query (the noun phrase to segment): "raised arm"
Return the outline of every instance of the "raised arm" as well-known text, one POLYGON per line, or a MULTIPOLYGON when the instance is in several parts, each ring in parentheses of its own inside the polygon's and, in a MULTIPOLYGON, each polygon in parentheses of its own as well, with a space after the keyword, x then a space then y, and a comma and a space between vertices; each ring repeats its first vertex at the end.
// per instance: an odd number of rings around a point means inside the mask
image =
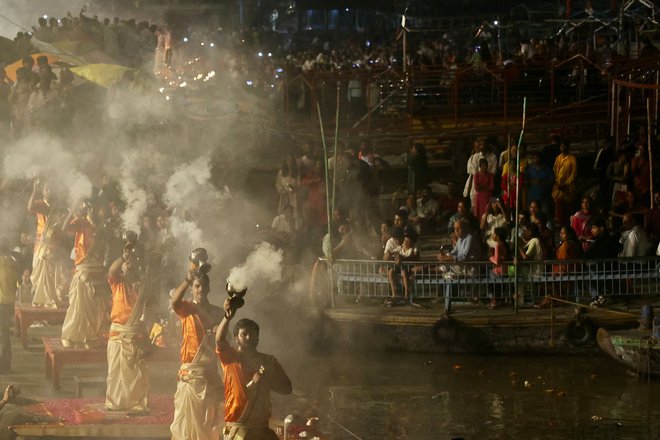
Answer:
POLYGON ((36 195, 39 185, 39 180, 35 179, 33 183, 33 189, 28 201, 27 208, 28 212, 32 213, 34 209, 34 203, 36 195))
POLYGON ((123 256, 118 258, 117 258, 111 265, 108 271, 108 274, 110 278, 118 279, 121 275, 121 267, 123 263, 125 260, 123 256))
POLYGON ((193 278, 192 271, 189 271, 186 276, 186 277, 182 282, 175 290, 170 303, 173 309, 176 309, 180 305, 183 298, 186 292, 193 282, 193 278))
POLYGON ((229 343, 226 336, 228 332, 230 320, 232 319, 234 312, 230 306, 230 299, 226 298, 223 305, 224 311, 224 316, 218 327, 216 331, 216 345, 217 349, 221 351, 230 344, 229 343))

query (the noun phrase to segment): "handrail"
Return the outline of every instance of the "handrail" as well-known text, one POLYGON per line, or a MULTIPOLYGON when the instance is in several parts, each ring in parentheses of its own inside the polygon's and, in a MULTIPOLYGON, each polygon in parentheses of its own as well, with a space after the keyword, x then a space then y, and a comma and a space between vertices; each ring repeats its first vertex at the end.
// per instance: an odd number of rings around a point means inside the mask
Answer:
POLYGON ((332 296, 388 298, 396 290, 400 296, 407 292, 408 301, 445 298, 445 306, 449 311, 452 301, 482 300, 488 299, 507 300, 518 298, 534 301, 546 295, 561 298, 574 298, 576 303, 585 298, 589 302, 600 295, 613 296, 628 296, 632 295, 653 296, 659 294, 660 280, 660 257, 645 257, 578 260, 550 260, 530 262, 519 262, 517 274, 511 261, 503 263, 500 275, 493 272, 494 265, 487 261, 452 263, 445 263, 437 261, 421 261, 396 263, 392 261, 339 259, 327 265, 332 274, 333 284, 329 286, 332 296), (514 288, 516 278, 521 287, 517 293, 514 288), (402 291, 407 286, 409 291, 402 291))

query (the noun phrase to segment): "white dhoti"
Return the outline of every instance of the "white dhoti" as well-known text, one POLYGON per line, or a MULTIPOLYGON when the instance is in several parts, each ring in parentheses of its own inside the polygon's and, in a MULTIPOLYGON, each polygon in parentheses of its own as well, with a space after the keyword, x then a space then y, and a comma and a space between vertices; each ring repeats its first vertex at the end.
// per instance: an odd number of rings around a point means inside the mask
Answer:
POLYGON ((145 411, 148 405, 147 398, 149 390, 149 377, 148 364, 144 358, 136 340, 139 334, 134 328, 113 323, 110 328, 110 332, 119 333, 110 337, 107 348, 108 372, 106 398, 106 408, 111 410, 132 411, 145 411))
POLYGON ((174 398, 175 411, 173 421, 170 427, 173 440, 215 440, 219 438, 220 406, 221 402, 220 395, 219 379, 213 351, 207 347, 213 339, 206 335, 192 363, 185 363, 180 366, 177 388, 174 398))
POLYGON ((102 277, 103 273, 103 267, 85 268, 78 266, 72 280, 69 292, 69 304, 62 328, 62 341, 64 346, 81 346, 92 347, 98 345, 106 314, 106 307, 104 302, 107 298, 106 292, 109 288, 102 277))
POLYGON ((33 288, 33 295, 32 304, 36 307, 47 307, 56 308, 62 303, 62 293, 60 289, 64 284, 65 278, 62 265, 58 263, 56 259, 46 257, 35 259, 31 280, 33 288))

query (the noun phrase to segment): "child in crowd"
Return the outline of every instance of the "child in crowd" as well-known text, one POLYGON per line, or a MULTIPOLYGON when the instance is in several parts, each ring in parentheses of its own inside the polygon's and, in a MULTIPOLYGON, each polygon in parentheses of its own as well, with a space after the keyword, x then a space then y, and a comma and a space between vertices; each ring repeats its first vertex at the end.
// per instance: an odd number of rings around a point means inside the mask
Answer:
POLYGON ((16 301, 21 304, 31 304, 33 299, 32 288, 32 284, 30 278, 31 272, 29 269, 25 269, 22 274, 21 279, 17 287, 16 297, 16 301))

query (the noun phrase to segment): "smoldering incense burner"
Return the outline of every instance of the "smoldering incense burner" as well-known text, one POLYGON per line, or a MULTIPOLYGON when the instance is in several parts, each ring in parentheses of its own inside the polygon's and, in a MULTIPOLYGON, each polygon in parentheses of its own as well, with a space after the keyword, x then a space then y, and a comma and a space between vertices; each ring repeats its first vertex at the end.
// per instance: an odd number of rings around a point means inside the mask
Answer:
POLYGON ((236 290, 228 280, 226 284, 226 289, 227 293, 230 298, 230 306, 233 311, 237 309, 242 307, 245 303, 244 297, 248 289, 246 288, 240 291, 236 290))
POLYGON ((197 248, 190 253, 189 259, 191 263, 194 270, 201 274, 208 274, 212 267, 208 262, 208 255, 206 249, 202 248, 197 248))

